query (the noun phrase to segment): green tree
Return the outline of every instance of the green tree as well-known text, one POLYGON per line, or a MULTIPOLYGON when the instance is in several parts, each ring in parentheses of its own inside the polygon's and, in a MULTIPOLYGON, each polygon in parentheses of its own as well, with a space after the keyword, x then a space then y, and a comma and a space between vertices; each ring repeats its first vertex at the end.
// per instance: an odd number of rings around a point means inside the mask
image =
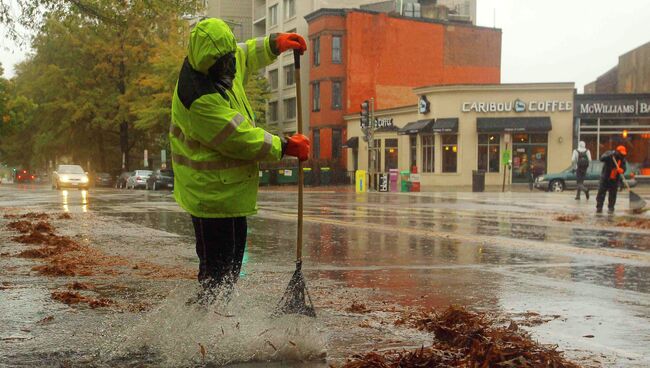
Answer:
POLYGON ((186 38, 178 15, 196 8, 200 1, 174 1, 154 0, 138 2, 126 2, 118 0, 100 2, 52 1, 47 3, 56 8, 48 13, 33 42, 35 56, 20 66, 15 79, 21 93, 36 102, 38 106, 35 118, 38 122, 33 149, 35 155, 41 158, 67 156, 76 161, 93 161, 103 169, 119 167, 123 152, 129 166, 129 153, 133 147, 147 148, 149 141, 157 142, 169 123, 169 108, 175 80, 184 50, 181 40, 186 38))
POLYGON ((277 134, 277 128, 268 124, 266 117, 267 104, 270 93, 270 86, 267 79, 262 75, 258 73, 254 73, 248 80, 245 87, 246 93, 256 118, 256 125, 272 133, 277 134))

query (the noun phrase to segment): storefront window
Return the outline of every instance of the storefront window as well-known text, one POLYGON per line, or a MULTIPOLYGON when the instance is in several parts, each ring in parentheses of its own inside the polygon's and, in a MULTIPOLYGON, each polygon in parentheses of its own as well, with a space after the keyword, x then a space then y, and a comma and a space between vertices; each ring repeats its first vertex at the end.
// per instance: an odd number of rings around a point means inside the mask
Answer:
POLYGON ((518 133, 513 135, 512 170, 513 182, 529 182, 537 177, 546 173, 547 159, 548 134, 544 133, 531 134, 523 133, 518 133))
POLYGON ((500 164, 500 134, 478 134, 478 170, 483 170, 487 172, 499 172, 500 164))
POLYGON ((382 167, 381 162, 381 154, 380 156, 381 148, 381 139, 375 139, 372 148, 369 148, 368 153, 368 165, 371 172, 380 172, 380 168, 382 167))
POLYGON ((385 163, 384 172, 388 172, 391 169, 398 169, 398 139, 386 139, 384 145, 385 163))
POLYGON ((422 143, 422 172, 429 173, 434 173, 434 158, 435 158, 434 154, 435 150, 434 141, 434 135, 421 135, 422 143))
POLYGON ((627 161, 639 167, 641 175, 650 175, 650 135, 647 126, 650 126, 650 119, 646 118, 634 118, 594 119, 581 119, 579 140, 585 141, 587 148, 591 151, 593 159, 597 159, 608 150, 613 150, 619 145, 623 145, 627 147, 628 151, 627 161))
POLYGON ((409 169, 413 170, 417 165, 417 136, 415 135, 410 135, 409 138, 410 161, 410 167, 409 169))
POLYGON ((442 172, 449 173, 453 173, 457 172, 458 143, 458 136, 456 135, 445 134, 441 135, 442 139, 442 172))

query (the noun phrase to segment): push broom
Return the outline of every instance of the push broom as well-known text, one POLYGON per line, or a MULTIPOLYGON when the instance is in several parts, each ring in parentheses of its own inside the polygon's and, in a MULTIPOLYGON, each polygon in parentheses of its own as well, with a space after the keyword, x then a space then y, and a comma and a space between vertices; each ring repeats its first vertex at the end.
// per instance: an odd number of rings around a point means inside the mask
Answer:
MULTIPOLYGON (((304 176, 302 163, 299 159, 298 166, 298 212, 297 235, 296 258, 296 269, 292 277, 284 294, 277 307, 276 314, 299 314, 312 317, 316 317, 315 310, 307 289, 306 283, 301 269, 302 265, 302 244, 303 222, 303 196, 304 176)), ((300 52, 294 49, 294 63, 295 69, 294 73, 296 86, 297 114, 297 132, 301 135, 303 130, 302 121, 301 82, 300 75, 300 52)))
MULTIPOLYGON (((621 174, 621 177, 624 183, 628 190, 629 196, 629 207, 632 212, 642 212, 642 210, 646 205, 646 201, 630 189, 630 187, 626 179, 624 174, 621 174)), ((618 162, 612 156, 612 159, 616 165, 617 169, 620 169, 618 162)))

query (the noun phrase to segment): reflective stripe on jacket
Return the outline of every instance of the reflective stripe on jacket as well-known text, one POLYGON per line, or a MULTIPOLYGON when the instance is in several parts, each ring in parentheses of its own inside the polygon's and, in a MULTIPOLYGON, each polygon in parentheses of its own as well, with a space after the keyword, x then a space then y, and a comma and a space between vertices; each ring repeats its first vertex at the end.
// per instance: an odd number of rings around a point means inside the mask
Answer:
POLYGON ((187 58, 183 64, 172 100, 172 121, 169 135, 174 173, 174 197, 180 206, 194 216, 207 218, 248 216, 256 212, 258 181, 258 161, 278 161, 282 156, 281 139, 255 126, 255 117, 244 90, 244 85, 250 74, 274 61, 276 57, 271 50, 269 37, 253 39, 238 45, 230 29, 223 21, 214 18, 205 20, 196 25, 191 34, 187 58), (235 51, 237 70, 232 88, 221 95, 207 77, 207 71, 217 58, 235 51))

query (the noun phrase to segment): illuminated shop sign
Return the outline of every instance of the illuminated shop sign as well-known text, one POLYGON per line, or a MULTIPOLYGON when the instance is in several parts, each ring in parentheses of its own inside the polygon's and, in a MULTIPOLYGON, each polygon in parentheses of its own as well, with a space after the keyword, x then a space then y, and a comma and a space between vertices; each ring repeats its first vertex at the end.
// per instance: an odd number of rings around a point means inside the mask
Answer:
POLYGON ((579 117, 650 117, 650 96, 646 95, 577 95, 574 114, 579 117))
POLYGON ((461 111, 465 113, 475 112, 476 113, 509 113, 513 112, 517 113, 530 112, 543 112, 547 113, 558 112, 568 112, 573 111, 573 102, 569 101, 546 100, 544 101, 525 101, 518 99, 514 101, 498 102, 481 102, 475 101, 463 102, 462 105, 461 111))

